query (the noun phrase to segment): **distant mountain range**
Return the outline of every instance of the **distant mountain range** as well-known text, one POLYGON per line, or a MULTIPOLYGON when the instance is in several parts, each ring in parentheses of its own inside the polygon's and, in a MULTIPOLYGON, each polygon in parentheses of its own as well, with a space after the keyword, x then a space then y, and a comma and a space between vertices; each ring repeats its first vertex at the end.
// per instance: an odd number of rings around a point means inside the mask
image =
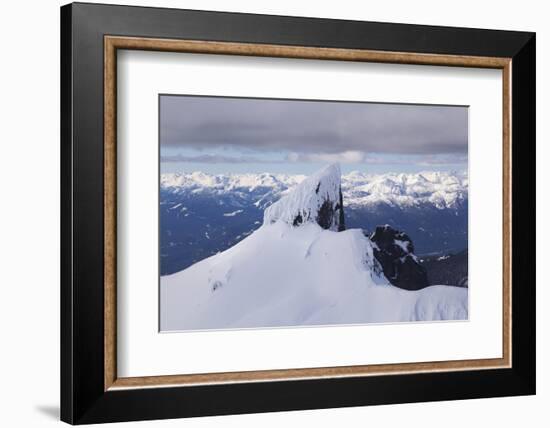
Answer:
MULTIPOLYGON (((243 174, 213 175, 199 172, 180 174, 162 174, 160 178, 160 246, 161 276, 180 271, 201 260, 231 247, 259 228, 262 223, 265 209, 291 191, 306 178, 302 175, 270 174, 243 174)), ((382 174, 376 175, 352 172, 341 177, 341 187, 345 212, 345 224, 347 228, 360 228, 372 233, 378 225, 387 224, 399 230, 404 230, 414 242, 416 254, 441 255, 466 249, 468 233, 468 179, 466 173, 428 172, 409 174, 382 174)))

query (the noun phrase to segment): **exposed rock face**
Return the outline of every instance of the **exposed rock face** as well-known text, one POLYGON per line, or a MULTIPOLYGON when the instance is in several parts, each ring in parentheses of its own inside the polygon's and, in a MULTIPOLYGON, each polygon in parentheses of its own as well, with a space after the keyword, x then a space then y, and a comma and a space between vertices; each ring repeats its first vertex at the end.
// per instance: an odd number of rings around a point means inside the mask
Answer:
POLYGON ((374 255, 382 267, 385 276, 392 284, 400 288, 411 290, 417 290, 427 287, 429 284, 425 268, 421 265, 414 253, 414 247, 410 238, 403 232, 397 231, 388 225, 383 226, 378 226, 370 238, 374 245, 374 255))
POLYGON ((279 220, 296 227, 309 222, 315 222, 324 229, 336 231, 345 231, 343 204, 343 199, 341 189, 341 173, 338 164, 333 164, 306 178, 289 193, 273 204, 264 211, 264 224, 272 224, 279 220))

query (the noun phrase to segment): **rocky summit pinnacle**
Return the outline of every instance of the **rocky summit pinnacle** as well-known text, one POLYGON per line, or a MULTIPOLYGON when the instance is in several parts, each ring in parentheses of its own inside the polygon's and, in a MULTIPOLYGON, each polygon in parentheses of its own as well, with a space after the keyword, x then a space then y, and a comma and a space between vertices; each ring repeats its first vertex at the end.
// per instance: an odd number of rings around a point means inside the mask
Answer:
POLYGON ((279 220, 293 226, 298 226, 310 222, 315 222, 324 229, 335 231, 341 231, 345 230, 342 193, 341 188, 341 172, 338 164, 333 164, 326 167, 305 179, 291 191, 264 211, 264 224, 272 224, 279 220))

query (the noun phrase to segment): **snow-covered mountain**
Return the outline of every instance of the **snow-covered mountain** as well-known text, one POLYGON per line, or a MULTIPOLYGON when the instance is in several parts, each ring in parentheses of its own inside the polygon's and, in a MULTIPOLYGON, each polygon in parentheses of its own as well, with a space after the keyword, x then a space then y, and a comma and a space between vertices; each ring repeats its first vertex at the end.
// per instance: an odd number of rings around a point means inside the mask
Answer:
MULTIPOLYGON (((355 171, 341 177, 341 183, 345 206, 370 206, 382 203, 403 207, 418 206, 424 204, 430 204, 439 209, 452 208, 457 206, 467 198, 468 192, 468 180, 466 172, 439 172, 370 174, 355 171)), ((212 175, 200 172, 192 173, 169 173, 161 175, 160 184, 162 189, 174 192, 207 192, 219 195, 226 194, 238 191, 251 192, 262 191, 264 198, 257 199, 255 203, 263 207, 269 202, 268 196, 279 196, 289 191, 307 178, 303 175, 271 174, 266 173, 256 174, 244 174, 212 175)))
MULTIPOLYGON (((163 174, 160 178, 161 275, 167 275, 179 271, 204 258, 225 250, 241 240, 259 227, 263 223, 264 210, 305 180, 304 175, 264 174, 244 174, 212 175, 200 172, 184 174, 163 174)), ((340 179, 345 211, 345 224, 349 227, 367 229, 370 233, 379 225, 388 224, 398 230, 405 230, 414 242, 417 254, 445 253, 467 249, 468 201, 468 181, 465 173, 426 172, 414 174, 367 174, 353 171, 340 179)))
POLYGON ((431 172, 369 175, 358 172, 353 172, 343 177, 342 188, 347 205, 354 206, 362 206, 375 205, 383 203, 403 207, 403 208, 430 204, 439 209, 455 208, 468 198, 468 179, 466 173, 448 172, 431 172))
POLYGON ((260 227, 228 250, 207 258, 176 274, 161 277, 161 327, 162 331, 207 329, 268 327, 414 321, 467 319, 467 289, 444 286, 431 286, 418 291, 407 291, 390 285, 374 255, 375 244, 359 229, 344 229, 340 214, 342 212, 339 171, 338 166, 330 166, 311 177, 304 180, 267 209, 260 227))

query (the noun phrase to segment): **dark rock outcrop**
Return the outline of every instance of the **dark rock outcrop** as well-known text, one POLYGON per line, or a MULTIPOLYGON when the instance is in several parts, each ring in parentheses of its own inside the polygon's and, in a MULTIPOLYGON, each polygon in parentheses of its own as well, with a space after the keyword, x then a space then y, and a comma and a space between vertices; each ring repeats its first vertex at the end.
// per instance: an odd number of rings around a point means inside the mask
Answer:
POLYGON ((337 231, 341 231, 345 230, 345 226, 343 204, 343 198, 342 193, 340 188, 339 193, 339 201, 335 203, 328 199, 324 201, 318 211, 317 218, 317 223, 324 229, 331 229, 332 225, 337 224, 337 231))
POLYGON ((429 285, 426 269, 422 266, 417 258, 414 254, 414 247, 411 239, 406 234, 395 229, 388 225, 383 226, 377 226, 370 238, 374 245, 374 255, 382 267, 383 272, 386 277, 393 285, 406 290, 416 290, 421 289, 429 285))

